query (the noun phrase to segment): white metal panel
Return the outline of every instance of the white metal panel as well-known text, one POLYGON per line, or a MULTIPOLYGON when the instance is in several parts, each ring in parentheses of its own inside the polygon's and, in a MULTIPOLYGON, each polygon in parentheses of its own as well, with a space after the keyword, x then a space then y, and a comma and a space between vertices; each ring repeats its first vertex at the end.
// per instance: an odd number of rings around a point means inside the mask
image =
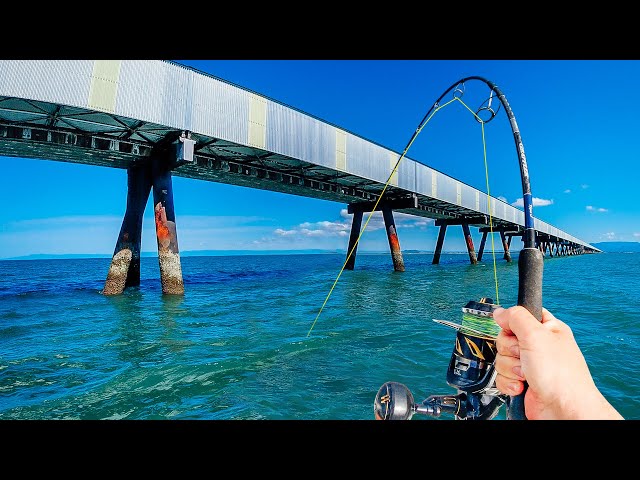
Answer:
MULTIPOLYGON (((303 160, 307 162, 332 168, 336 168, 336 128, 307 115, 274 102, 269 102, 267 112, 267 129, 266 148, 270 151, 294 158, 303 160)), ((347 158, 347 171, 350 163, 347 158)), ((347 157, 349 147, 347 144, 347 157)))
POLYGON ((142 60, 128 60, 122 62, 121 67, 115 113, 128 117, 156 123, 178 129, 192 130, 191 120, 192 84, 193 71, 166 62, 142 60))
MULTIPOLYGON (((243 145, 247 145, 249 121, 250 94, 246 91, 202 74, 194 73, 192 81, 192 113, 193 131, 198 133, 243 145)), ((267 102, 267 126, 271 123, 271 119, 268 115, 272 102, 267 102)))
POLYGON ((483 192, 479 192, 479 206, 478 210, 480 214, 488 215, 489 212, 488 207, 488 198, 487 194, 483 192))
POLYGON ((425 165, 420 163, 416 163, 415 166, 416 184, 415 189, 416 193, 427 196, 431 197, 432 193, 432 174, 433 170, 425 165))
POLYGON ((384 184, 388 180, 390 175, 388 150, 384 149, 361 138, 351 134, 347 134, 347 171, 352 174, 368 179, 377 181, 384 184))
POLYGON ((477 205, 479 205, 479 195, 480 194, 476 195, 479 191, 476 189, 462 183, 460 187, 461 195, 461 205, 466 208, 477 210, 477 205))
POLYGON ((439 172, 436 172, 437 182, 437 198, 455 205, 457 204, 457 185, 458 181, 439 172))
POLYGON ((92 60, 0 60, 0 95, 7 96, 12 96, 84 108, 88 108, 88 95, 93 64, 92 60))
MULTIPOLYGON (((416 192, 416 174, 417 162, 414 161, 406 157, 405 157, 400 160, 400 164, 398 168, 398 185, 399 187, 411 192, 416 192)), ((394 154, 399 158, 400 154, 394 154)))

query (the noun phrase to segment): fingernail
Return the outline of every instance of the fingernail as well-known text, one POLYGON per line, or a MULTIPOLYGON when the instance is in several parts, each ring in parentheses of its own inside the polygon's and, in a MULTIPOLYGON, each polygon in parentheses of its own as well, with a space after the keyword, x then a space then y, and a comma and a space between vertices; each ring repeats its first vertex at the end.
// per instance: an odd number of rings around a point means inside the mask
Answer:
POLYGON ((501 314, 503 310, 504 312, 504 308, 502 307, 498 307, 493 311, 493 315, 500 314, 501 314))
POLYGON ((521 367, 517 366, 513 366, 515 367, 512 367, 512 371, 517 375, 522 378, 524 378, 524 376, 521 367))
POLYGON ((520 357, 519 352, 519 346, 517 345, 512 345, 510 348, 509 346, 509 350, 513 355, 514 356, 518 358, 520 357))

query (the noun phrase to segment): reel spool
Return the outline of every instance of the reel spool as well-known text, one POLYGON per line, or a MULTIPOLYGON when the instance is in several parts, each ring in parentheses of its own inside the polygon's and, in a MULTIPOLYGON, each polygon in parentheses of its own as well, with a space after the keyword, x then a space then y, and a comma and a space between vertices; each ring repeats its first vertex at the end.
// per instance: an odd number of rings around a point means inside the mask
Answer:
POLYGON ((471 300, 462 309, 462 324, 441 320, 433 320, 439 323, 457 330, 455 343, 447 371, 447 383, 458 391, 456 395, 432 395, 419 404, 415 403, 413 395, 406 386, 398 382, 387 382, 381 386, 374 401, 374 416, 376 420, 409 420, 417 413, 437 417, 446 412, 454 415, 456 419, 490 419, 496 416, 507 397, 499 392, 495 386, 496 372, 494 366, 496 351, 495 339, 501 329, 493 319, 493 312, 498 307, 491 298, 483 297, 479 301, 471 300))

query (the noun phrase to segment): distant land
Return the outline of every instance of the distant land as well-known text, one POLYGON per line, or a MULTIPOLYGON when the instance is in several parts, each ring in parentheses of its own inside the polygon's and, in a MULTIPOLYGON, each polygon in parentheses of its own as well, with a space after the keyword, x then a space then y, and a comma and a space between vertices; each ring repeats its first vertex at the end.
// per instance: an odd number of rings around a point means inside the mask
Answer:
MULTIPOLYGON (((316 249, 310 249, 308 250, 206 250, 184 251, 179 252, 181 257, 196 256, 222 256, 245 255, 271 255, 294 254, 310 254, 333 253, 346 253, 346 252, 316 249)), ((5 260, 28 260, 51 259, 74 259, 97 258, 112 258, 112 254, 33 254, 29 255, 5 258, 5 260)), ((157 252, 141 252, 141 257, 157 257, 157 252)))
MULTIPOLYGON (((347 255, 346 250, 340 250, 307 249, 303 250, 204 250, 186 251, 180 252, 180 257, 199 256, 223 256, 246 255, 273 255, 328 254, 334 254, 347 255)), ((32 254, 30 255, 2 258, 0 260, 34 260, 57 259, 76 259, 99 258, 112 258, 112 254, 32 254)), ((403 251, 404 254, 433 254, 433 250, 422 250, 408 249, 403 251)), ((358 251, 356 255, 368 255, 389 254, 388 250, 382 251, 358 251)), ((141 257, 156 257, 158 252, 142 252, 141 257)), ((466 251, 443 251, 443 253, 452 254, 466 254, 466 251)))
MULTIPOLYGON (((197 250, 180 252, 180 257, 199 256, 223 256, 246 255, 280 255, 303 254, 337 254, 346 255, 346 250, 339 250, 307 249, 305 250, 197 250)), ((0 260, 29 260, 52 259, 73 259, 96 258, 111 258, 112 254, 32 254, 30 255, 5 258, 0 260)), ((640 253, 640 242, 612 242, 606 242, 592 243, 592 245, 605 252, 616 253, 629 252, 640 253)), ((433 254, 433 250, 425 250, 407 249, 402 251, 405 254, 433 254)), ((379 254, 389 254, 388 250, 382 251, 358 251, 356 255, 379 254)), ((453 250, 441 252, 448 254, 467 254, 467 251, 453 250)), ((141 257, 156 257, 158 252, 142 252, 141 257)), ((512 254, 517 254, 517 251, 512 250, 512 254)))
POLYGON ((604 251, 612 253, 631 252, 635 253, 640 252, 640 242, 626 242, 612 241, 610 242, 606 242, 592 243, 591 245, 604 251))

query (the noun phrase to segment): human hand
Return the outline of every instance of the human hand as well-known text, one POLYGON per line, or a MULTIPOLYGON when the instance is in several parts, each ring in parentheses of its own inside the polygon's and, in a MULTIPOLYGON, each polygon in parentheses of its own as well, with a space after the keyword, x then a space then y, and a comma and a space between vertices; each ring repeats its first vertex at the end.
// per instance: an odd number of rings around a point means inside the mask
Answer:
POLYGON ((523 392, 525 380, 528 385, 524 400, 525 415, 529 420, 540 419, 623 419, 621 415, 610 405, 595 385, 587 364, 569 326, 556 318, 546 309, 542 309, 542 321, 538 322, 534 316, 523 306, 515 306, 507 309, 499 308, 494 311, 493 318, 502 329, 496 340, 497 353, 495 361, 496 377, 496 387, 504 394, 514 396, 523 392))

